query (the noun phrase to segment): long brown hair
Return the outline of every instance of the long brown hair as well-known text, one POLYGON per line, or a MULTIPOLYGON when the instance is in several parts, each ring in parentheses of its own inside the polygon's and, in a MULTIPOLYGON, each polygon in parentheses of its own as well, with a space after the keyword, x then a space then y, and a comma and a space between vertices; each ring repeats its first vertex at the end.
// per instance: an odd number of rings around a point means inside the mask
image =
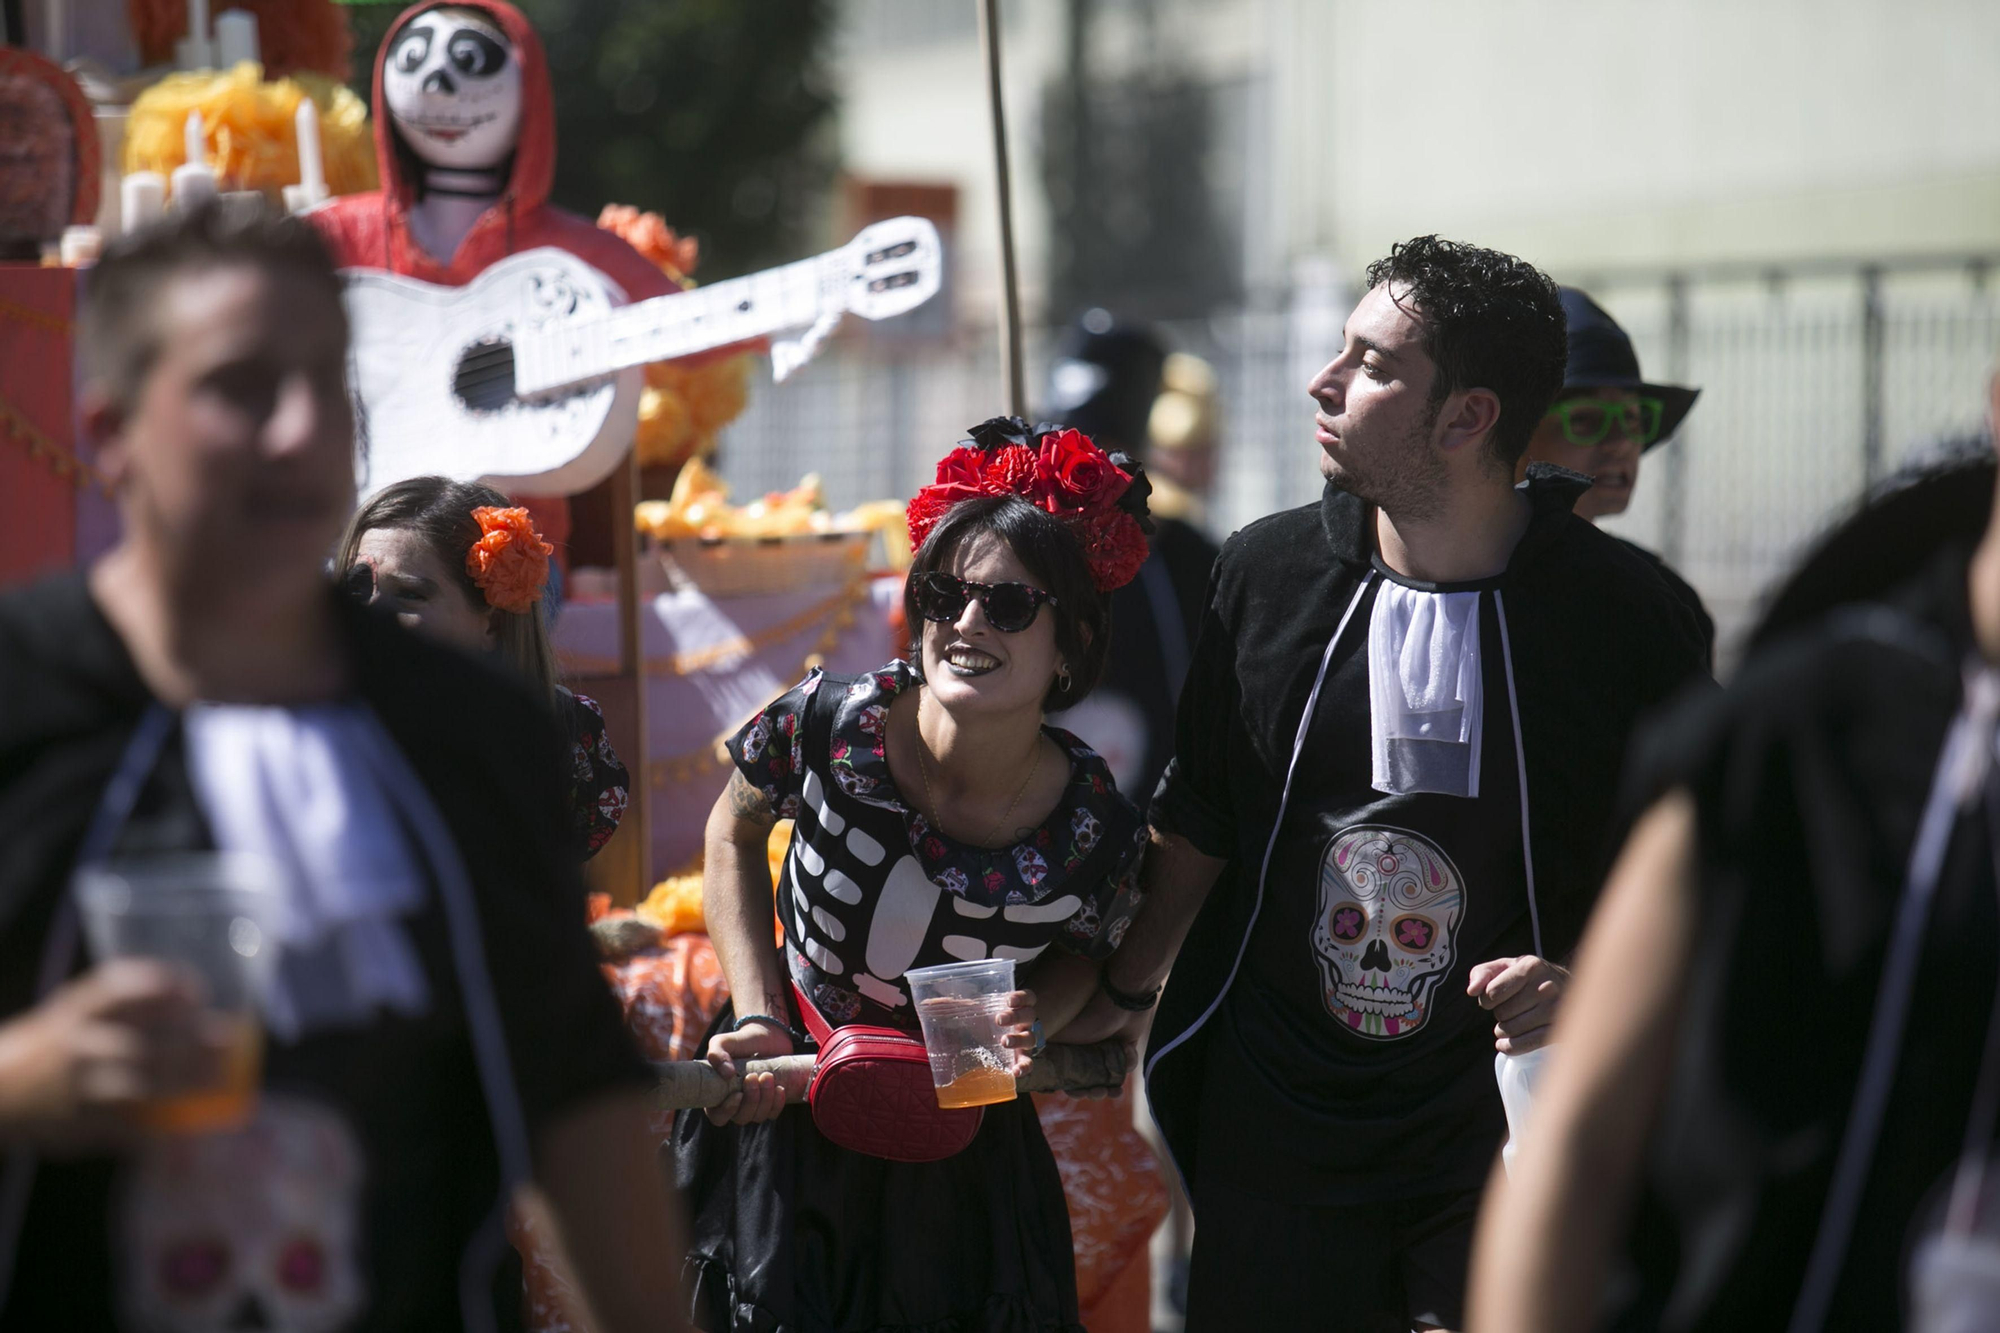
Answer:
MULTIPOLYGON (((423 476, 395 483, 378 492, 353 515, 341 543, 337 569, 343 575, 355 564, 361 537, 370 530, 385 529, 413 532, 421 537, 473 606, 493 610, 466 568, 466 554, 484 535, 472 511, 481 507, 509 508, 509 499, 489 486, 454 481, 441 476, 423 476)), ((553 704, 557 697, 557 671, 542 606, 540 601, 523 613, 495 612, 495 651, 553 704)))

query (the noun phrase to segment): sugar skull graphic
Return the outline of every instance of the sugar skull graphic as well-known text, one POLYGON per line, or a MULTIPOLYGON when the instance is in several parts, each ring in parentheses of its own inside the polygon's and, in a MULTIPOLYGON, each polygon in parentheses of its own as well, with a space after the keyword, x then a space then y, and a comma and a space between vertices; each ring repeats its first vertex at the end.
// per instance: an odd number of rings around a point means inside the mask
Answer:
POLYGON ((216 1333, 236 1329, 284 1330, 288 1333, 330 1333, 349 1326, 365 1307, 366 1289, 358 1258, 363 1159, 359 1145, 343 1118, 331 1108, 304 1099, 265 1093, 254 1121, 239 1131, 202 1135, 160 1136, 150 1141, 125 1185, 122 1290, 127 1327, 147 1333, 216 1333))
POLYGON ((1431 842, 1415 832, 1384 826, 1356 826, 1340 832, 1328 845, 1320 870, 1318 908, 1312 940, 1328 1012, 1357 1036, 1383 1040, 1406 1037, 1421 1029, 1430 1015, 1436 987, 1451 967, 1465 904, 1464 882, 1448 857, 1431 842))

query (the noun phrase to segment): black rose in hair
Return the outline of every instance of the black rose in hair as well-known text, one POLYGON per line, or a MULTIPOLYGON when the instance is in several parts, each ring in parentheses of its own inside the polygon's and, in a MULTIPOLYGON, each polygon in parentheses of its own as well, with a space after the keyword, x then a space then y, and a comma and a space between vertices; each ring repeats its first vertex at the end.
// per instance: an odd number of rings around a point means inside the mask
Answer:
POLYGON ((971 443, 980 450, 989 452, 1012 445, 1031 449, 1036 448, 1043 434, 1060 431, 1062 427, 1052 423, 1039 423, 1033 426, 1018 416, 996 416, 968 429, 967 434, 971 443))
POLYGON ((1117 502, 1117 507, 1133 517, 1137 522, 1142 532, 1149 536, 1155 534, 1156 528, 1149 511, 1149 500, 1153 488, 1141 461, 1122 451, 1113 451, 1108 455, 1112 464, 1131 476, 1132 480, 1117 502))

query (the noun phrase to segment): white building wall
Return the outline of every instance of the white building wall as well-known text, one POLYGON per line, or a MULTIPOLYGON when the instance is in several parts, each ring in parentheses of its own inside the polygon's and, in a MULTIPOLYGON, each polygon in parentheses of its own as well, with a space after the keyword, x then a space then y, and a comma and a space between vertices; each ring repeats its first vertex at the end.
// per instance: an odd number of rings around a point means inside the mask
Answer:
MULTIPOLYGON (((1101 0, 1095 55, 1110 69, 1163 58, 1219 78, 1251 78, 1259 104, 1237 149, 1246 157, 1246 259, 1252 279, 1281 283, 1298 257, 1327 254, 1352 270, 1400 238, 1430 230, 1515 250, 1556 271, 1701 260, 2000 247, 2000 4, 1989 0, 1598 0, 1101 0)), ((842 149, 855 173, 955 181, 963 189, 966 296, 992 291, 991 170, 981 66, 971 19, 909 23, 912 5, 972 13, 972 0, 852 0, 841 61, 842 149)), ((1063 0, 1002 0, 1018 213, 1026 276, 1038 285, 1045 223, 1038 168, 1040 97, 1063 63, 1063 0)))

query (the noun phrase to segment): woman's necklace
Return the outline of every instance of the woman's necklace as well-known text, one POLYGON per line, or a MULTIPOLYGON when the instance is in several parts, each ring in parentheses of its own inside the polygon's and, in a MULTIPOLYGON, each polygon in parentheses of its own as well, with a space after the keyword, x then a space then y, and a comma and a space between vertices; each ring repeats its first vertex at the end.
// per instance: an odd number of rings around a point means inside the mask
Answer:
MULTIPOLYGON (((1014 813, 1037 772, 1043 747, 1037 733, 1034 758, 1027 775, 1016 792, 1011 803, 977 846, 990 849, 995 838, 1014 813)), ((933 822, 942 832, 942 821, 939 807, 933 790, 925 743, 921 729, 922 702, 925 695, 918 693, 918 754, 920 769, 933 822)))

